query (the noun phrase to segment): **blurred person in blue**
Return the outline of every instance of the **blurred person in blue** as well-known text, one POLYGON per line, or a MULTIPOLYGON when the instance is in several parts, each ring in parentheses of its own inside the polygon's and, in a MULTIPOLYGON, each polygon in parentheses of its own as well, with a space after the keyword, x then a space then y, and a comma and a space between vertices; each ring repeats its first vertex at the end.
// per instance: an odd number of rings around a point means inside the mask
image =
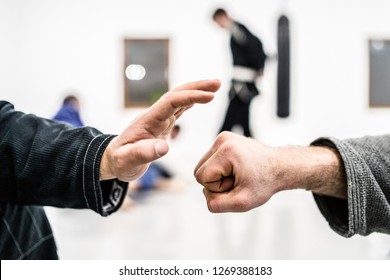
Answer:
POLYGON ((54 116, 53 118, 54 120, 67 123, 75 127, 83 127, 84 125, 83 121, 81 120, 80 113, 80 101, 75 95, 71 94, 65 97, 63 101, 62 105, 58 111, 54 116))

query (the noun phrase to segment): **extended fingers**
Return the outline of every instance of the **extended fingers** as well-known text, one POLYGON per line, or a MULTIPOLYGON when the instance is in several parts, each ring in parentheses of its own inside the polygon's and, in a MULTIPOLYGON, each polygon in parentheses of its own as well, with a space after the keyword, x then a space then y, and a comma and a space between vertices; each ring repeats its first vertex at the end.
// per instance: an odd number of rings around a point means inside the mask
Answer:
POLYGON ((190 90, 199 90, 215 92, 216 91, 220 88, 221 84, 221 83, 219 80, 215 79, 213 80, 203 80, 191 82, 184 84, 175 88, 173 91, 190 90))
POLYGON ((159 118, 165 118, 169 116, 174 115, 178 117, 186 110, 193 106, 194 104, 198 103, 202 104, 210 102, 214 97, 214 93, 219 89, 221 84, 219 80, 200 80, 202 81, 191 82, 178 87, 164 95, 156 104, 157 110, 160 113, 159 118))
POLYGON ((184 112, 186 110, 190 108, 197 103, 207 103, 211 101, 214 97, 214 93, 196 90, 187 90, 189 91, 170 92, 166 94, 161 98, 151 107, 141 117, 137 119, 138 122, 142 122, 142 126, 145 126, 147 130, 151 131, 153 135, 158 135, 167 128, 162 124, 173 118, 174 121, 178 119, 184 112))
POLYGON ((205 80, 201 81, 188 83, 173 90, 165 94, 142 114, 122 133, 121 138, 123 143, 129 143, 137 141, 141 139, 154 138, 165 138, 176 121, 187 109, 191 108, 194 104, 199 103, 203 104, 211 101, 214 97, 214 93, 220 86, 220 81, 216 80, 205 80))
POLYGON ((203 104, 210 102, 214 97, 214 92, 210 91, 196 90, 184 90, 180 91, 174 91, 168 93, 155 104, 159 113, 159 118, 166 118, 172 115, 176 115, 182 113, 187 109, 198 103, 203 104))

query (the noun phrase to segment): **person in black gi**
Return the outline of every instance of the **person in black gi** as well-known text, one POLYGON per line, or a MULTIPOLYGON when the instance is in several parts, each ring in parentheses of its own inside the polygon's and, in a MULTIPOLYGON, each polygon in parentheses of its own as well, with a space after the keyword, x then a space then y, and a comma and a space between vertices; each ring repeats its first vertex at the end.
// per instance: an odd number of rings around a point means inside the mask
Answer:
POLYGON ((265 62, 267 56, 264 52, 262 44, 259 38, 252 34, 245 26, 231 18, 224 9, 218 8, 213 14, 213 19, 220 27, 229 31, 231 35, 230 44, 233 61, 233 74, 231 87, 229 93, 229 99, 230 101, 223 124, 220 131, 231 131, 235 125, 240 125, 243 130, 243 134, 248 137, 252 137, 249 121, 249 110, 252 99, 260 93, 255 84, 257 77, 262 76, 265 62))

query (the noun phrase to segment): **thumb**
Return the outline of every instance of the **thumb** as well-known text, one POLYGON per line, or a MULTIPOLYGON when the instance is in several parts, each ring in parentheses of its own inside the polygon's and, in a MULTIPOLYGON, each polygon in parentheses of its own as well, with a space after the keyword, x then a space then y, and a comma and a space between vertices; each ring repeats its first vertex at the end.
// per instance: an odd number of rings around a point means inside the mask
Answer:
POLYGON ((167 154, 169 150, 169 147, 166 141, 164 140, 158 140, 154 143, 154 147, 155 153, 158 157, 159 158, 167 154))
POLYGON ((134 143, 125 145, 120 148, 119 157, 121 157, 120 164, 122 168, 129 168, 129 166, 135 167, 141 165, 150 163, 155 160, 160 158, 168 152, 169 148, 168 144, 165 140, 157 139, 145 139, 134 143))
POLYGON ((134 166, 145 164, 149 163, 167 154, 169 147, 165 140, 157 139, 145 139, 130 145, 127 145, 127 149, 126 154, 129 155, 133 155, 129 159, 130 163, 134 166))

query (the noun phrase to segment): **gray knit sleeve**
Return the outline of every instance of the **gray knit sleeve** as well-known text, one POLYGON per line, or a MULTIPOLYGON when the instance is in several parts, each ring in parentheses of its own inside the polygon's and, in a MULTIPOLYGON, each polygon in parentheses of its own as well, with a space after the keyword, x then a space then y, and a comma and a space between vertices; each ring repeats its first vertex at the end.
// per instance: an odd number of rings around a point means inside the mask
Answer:
POLYGON ((321 138, 314 141, 311 145, 329 146, 337 149, 340 154, 344 164, 347 177, 348 193, 348 199, 346 200, 319 195, 314 194, 315 200, 321 212, 328 222, 331 228, 344 237, 350 237, 356 234, 363 235, 368 235, 373 232, 390 233, 390 135, 385 135, 381 136, 368 136, 360 138, 343 140, 332 138, 321 138))

